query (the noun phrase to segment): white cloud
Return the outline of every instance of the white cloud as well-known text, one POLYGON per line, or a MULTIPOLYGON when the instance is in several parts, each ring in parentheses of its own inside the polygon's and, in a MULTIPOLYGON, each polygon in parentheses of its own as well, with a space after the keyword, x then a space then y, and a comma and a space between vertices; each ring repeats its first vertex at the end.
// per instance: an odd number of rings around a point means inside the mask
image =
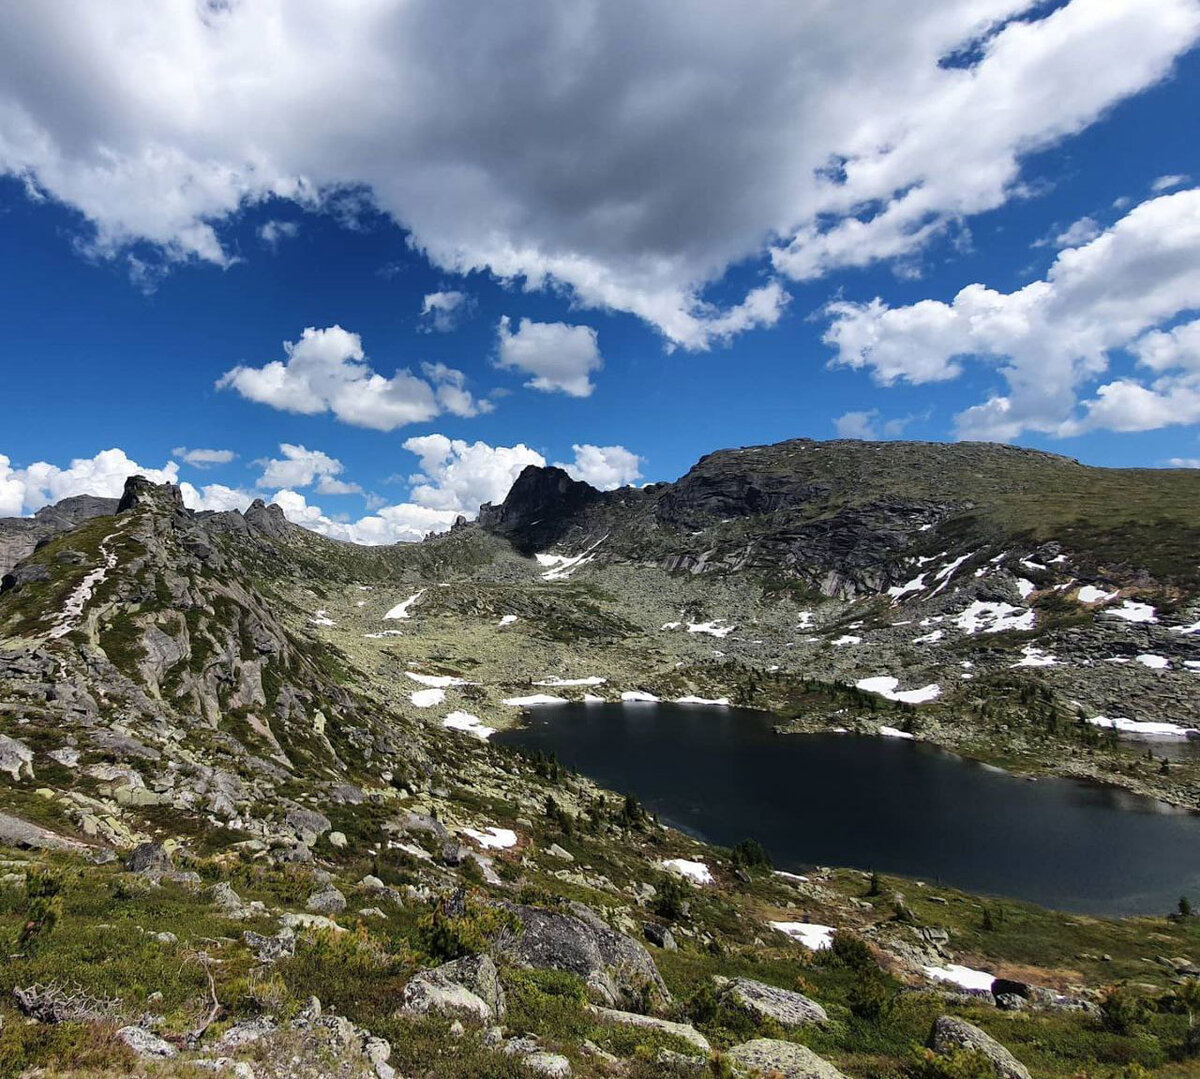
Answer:
POLYGON ((408 424, 427 421, 447 410, 466 417, 482 410, 465 388, 462 373, 441 365, 425 368, 434 374, 432 384, 401 368, 388 379, 374 371, 366 361, 360 336, 335 325, 324 329, 306 328, 298 342, 283 342, 287 360, 272 361, 261 367, 238 366, 225 373, 216 383, 217 389, 232 388, 246 398, 285 411, 311 415, 328 411, 347 424, 386 431, 408 424))
POLYGON ((508 316, 502 316, 498 326, 499 353, 496 363, 498 367, 519 370, 534 376, 525 385, 546 392, 561 392, 574 397, 587 397, 595 390, 589 376, 604 365, 598 347, 597 332, 592 327, 562 323, 539 323, 523 317, 514 333, 508 316))
POLYGON ((1200 469, 1200 458, 1182 458, 1176 457, 1170 459, 1168 463, 1170 467, 1177 468, 1200 469))
POLYGON ((1102 229, 1092 217, 1084 217, 1075 222, 1055 237, 1054 242, 1059 248, 1074 247, 1089 242, 1094 239, 1101 233, 1102 229))
POLYGON ((319 450, 309 450, 302 445, 283 443, 279 446, 282 458, 262 460, 263 472, 256 482, 258 487, 306 487, 318 480, 323 484, 323 493, 348 493, 359 489, 353 485, 343 485, 333 478, 345 471, 342 462, 319 450), (334 489, 341 486, 348 489, 334 489))
POLYGON ((392 505, 369 504, 372 512, 356 521, 339 521, 328 516, 321 508, 310 504, 302 493, 289 489, 279 490, 273 497, 290 521, 330 537, 360 544, 383 544, 419 540, 431 532, 446 531, 460 514, 472 518, 483 501, 501 501, 525 465, 545 465, 543 456, 521 444, 507 447, 453 440, 439 433, 407 439, 403 447, 419 457, 421 471, 408 479, 413 484, 409 501, 392 505))
POLYGON ((122 494, 125 481, 130 475, 141 474, 156 483, 177 483, 178 465, 170 460, 161 468, 147 468, 130 459, 122 449, 113 448, 101 451, 90 458, 76 458, 65 468, 43 461, 36 462, 21 469, 12 469, 9 458, 0 456, 0 503, 5 513, 30 512, 68 497, 87 494, 114 499, 122 494))
POLYGON ((490 400, 475 398, 466 387, 466 378, 463 372, 449 367, 442 363, 426 363, 421 364, 422 371, 434 386, 435 395, 439 405, 445 412, 465 418, 492 412, 495 406, 490 400))
POLYGON ((237 455, 234 451, 226 449, 189 448, 181 446, 172 449, 172 455, 182 461, 196 468, 203 469, 214 466, 227 464, 236 459, 237 455))
POLYGON ((838 351, 833 363, 870 370, 876 380, 886 386, 900 380, 923 383, 957 378, 967 357, 997 364, 1009 388, 955 417, 961 436, 1011 440, 1027 429, 1063 436, 1096 429, 1143 430, 1200 419, 1200 330, 1194 322, 1166 330, 1161 326, 1200 306, 1200 189, 1191 189, 1145 201, 1089 243, 1061 251, 1044 279, 1007 294, 976 283, 965 287, 948 303, 928 299, 894 310, 878 299, 866 304, 837 302, 827 308, 833 319, 824 339, 838 351), (1130 375, 1096 386, 1093 396, 1079 403, 1080 390, 1097 382, 1107 369, 1112 352, 1123 349, 1131 351, 1151 377, 1146 383, 1130 375))
POLYGON ((420 458, 420 471, 409 478, 412 501, 428 508, 473 516, 482 502, 502 500, 516 478, 527 465, 545 466, 544 456, 522 444, 509 447, 494 447, 480 441, 469 443, 463 440, 452 440, 440 433, 408 438, 402 446, 420 458))
POLYGON ((567 471, 573 478, 584 481, 601 490, 610 490, 631 484, 642 477, 641 468, 642 458, 620 445, 608 446, 599 446, 588 444, 575 444, 571 447, 575 455, 572 463, 556 462, 557 466, 567 471))
POLYGON ((213 511, 220 512, 234 510, 245 510, 256 496, 243 490, 219 484, 205 485, 199 488, 186 481, 179 485, 184 503, 187 508, 198 511, 213 511))
POLYGON ((849 411, 834 419, 834 425, 837 435, 841 438, 875 440, 879 438, 877 423, 879 413, 877 409, 849 411))
MULTIPOLYGON (((94 228, 89 247, 98 254, 129 255, 140 240, 158 246, 163 261, 231 262, 219 229, 239 209, 275 196, 311 209, 374 206, 411 231, 411 242, 446 272, 486 271, 529 288, 563 287, 579 305, 628 311, 658 327, 669 342, 693 349, 779 317, 786 293, 773 281, 726 309, 705 305, 706 288, 732 265, 773 252, 776 273, 801 279, 886 258, 910 262, 929 239, 1026 191, 1020 159, 1086 128, 1118 101, 1160 81, 1200 34, 1197 0, 1074 0, 1053 9, 1034 0, 929 0, 916 6, 869 0, 832 4, 781 4, 773 0, 646 5, 633 0, 595 0, 462 10, 436 0, 329 6, 317 0, 262 0, 256 3, 108 0, 89 4, 8 4, 0 13, 0 170, 77 209, 94 228)), ((144 280, 154 279, 144 249, 136 250, 144 280)))
POLYGON ((294 238, 299 234, 299 226, 296 222, 274 219, 270 219, 257 229, 257 235, 264 244, 273 249, 277 247, 282 240, 294 238))
POLYGON ((891 438, 899 438, 910 423, 917 419, 928 419, 929 412, 921 416, 907 415, 880 422, 880 413, 878 409, 848 411, 833 420, 837 435, 841 438, 857 439, 870 441, 891 438))
POLYGON ((439 332, 449 332, 455 329, 474 306, 473 298, 463 291, 448 290, 431 293, 424 295, 421 312, 421 318, 424 329, 439 332))
POLYGON ((1184 185, 1189 182, 1190 177, 1184 174, 1171 174, 1158 177, 1151 183, 1151 190, 1155 193, 1161 193, 1184 185))

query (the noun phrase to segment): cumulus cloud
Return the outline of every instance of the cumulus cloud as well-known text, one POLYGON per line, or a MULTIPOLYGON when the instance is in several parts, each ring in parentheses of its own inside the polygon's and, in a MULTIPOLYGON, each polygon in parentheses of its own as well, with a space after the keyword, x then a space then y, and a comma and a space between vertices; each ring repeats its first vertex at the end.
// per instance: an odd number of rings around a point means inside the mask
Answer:
POLYGON ((470 313, 474 306, 473 298, 463 291, 449 290, 430 293, 424 296, 420 315, 423 330, 439 332, 449 332, 455 329, 466 315, 470 313))
POLYGON ((546 460, 541 454, 520 443, 511 447, 493 447, 481 441, 471 443, 437 434, 408 438, 402 446, 420 458, 420 471, 409 477, 412 500, 424 507, 473 516, 483 502, 498 502, 504 498, 515 479, 527 465, 545 466, 546 460))
POLYGON ((210 484, 197 487, 186 481, 179 484, 184 504, 187 508, 198 511, 213 511, 220 512, 234 510, 245 510, 256 496, 239 488, 233 488, 220 484, 210 484))
POLYGON ((172 449, 172 456, 196 468, 203 469, 215 466, 229 464, 238 456, 234 451, 226 449, 189 448, 181 446, 172 449))
POLYGON ((325 494, 340 494, 361 493, 361 486, 338 479, 344 469, 342 462, 319 450, 310 450, 302 445, 282 443, 279 448, 283 457, 258 461, 263 467, 263 472, 255 483, 260 487, 287 488, 306 487, 316 483, 318 492, 325 494))
POLYGON ((329 517, 320 507, 310 504, 302 493, 289 489, 279 490, 273 497, 290 521, 330 537, 360 544, 382 544, 418 540, 432 532, 446 531, 460 514, 472 518, 482 503, 501 501, 522 469, 530 464, 545 466, 544 456, 522 444, 507 447, 453 440, 439 433, 406 439, 404 448, 418 457, 420 471, 407 478, 412 485, 408 501, 391 505, 371 504, 371 513, 355 521, 342 521, 329 517))
POLYGON ((1200 469, 1200 458, 1182 458, 1176 457, 1170 459, 1168 463, 1170 467, 1177 468, 1200 469))
POLYGON ((1073 247, 1089 242, 1100 234, 1102 229, 1092 217, 1085 217, 1078 220, 1060 233, 1054 239, 1054 243, 1058 248, 1073 247))
POLYGON ((525 385, 546 392, 559 392, 576 397, 587 397, 595 390, 590 375, 603 366, 596 330, 589 326, 561 323, 539 323, 523 317, 514 333, 508 316, 502 316, 498 326, 499 351, 495 366, 519 370, 533 376, 525 385))
POLYGON ((575 479, 584 481, 601 490, 610 490, 633 483, 642 477, 641 468, 642 458, 620 445, 602 446, 587 444, 573 444, 574 457, 572 463, 556 462, 557 467, 563 468, 575 479))
POLYGON ((260 226, 257 231, 258 238, 267 246, 273 249, 277 247, 282 240, 294 238, 299 232, 299 225, 295 222, 275 219, 271 219, 260 226))
POLYGON ((330 7, 319 0, 266 0, 250 4, 109 0, 90 4, 8 4, 0 15, 0 169, 23 179, 29 190, 72 206, 90 223, 93 253, 146 259, 145 242, 165 261, 231 262, 220 229, 238 210, 269 198, 289 199, 309 209, 373 206, 410 230, 411 242, 447 273, 487 272, 529 288, 562 288, 580 305, 630 312, 656 326, 671 343, 693 349, 779 317, 787 294, 775 280, 723 308, 704 302, 729 266, 770 253, 777 275, 804 279, 886 258, 908 262, 931 238, 1026 191, 1020 160, 1087 127, 1116 103, 1160 81, 1200 34, 1196 0, 1074 0, 1055 6, 1032 0, 930 0, 915 6, 884 0, 789 5, 770 0, 646 5, 635 0, 474 7, 468 19, 456 5, 429 0, 330 7))
POLYGON ((441 365, 426 366, 427 381, 402 368, 389 378, 379 374, 367 363, 360 336, 337 325, 322 329, 306 328, 298 342, 284 342, 286 360, 274 360, 261 367, 236 366, 215 382, 218 389, 232 388, 245 398, 285 411, 310 415, 330 412, 347 424, 383 431, 428 420, 446 411, 462 416, 473 416, 483 409, 466 389, 463 373, 441 365))
POLYGON ((138 464, 118 447, 97 452, 92 458, 74 458, 66 468, 43 461, 35 462, 23 468, 13 469, 9 457, 0 456, 0 506, 5 514, 14 515, 32 511, 65 498, 85 494, 113 498, 121 496, 126 478, 135 474, 143 474, 154 483, 176 483, 178 475, 178 465, 170 460, 161 468, 148 468, 138 464))
POLYGON ((1065 437, 1096 429, 1135 431, 1200 420, 1200 329, 1194 321, 1168 329, 1163 326, 1200 306, 1200 189, 1191 189, 1145 201, 1088 243, 1060 251, 1046 277, 1009 294, 976 283, 965 287, 948 303, 931 299, 892 309, 879 298, 865 305, 838 301, 827 308, 833 319, 824 340, 837 350, 833 363, 868 370, 879 384, 942 382, 959 376, 968 357, 997 365, 1009 388, 955 417, 960 436, 1012 440, 1028 429, 1065 437), (1126 350, 1137 358, 1137 373, 1095 386, 1117 351, 1126 350), (1080 401, 1080 391, 1094 384, 1092 395, 1080 401))

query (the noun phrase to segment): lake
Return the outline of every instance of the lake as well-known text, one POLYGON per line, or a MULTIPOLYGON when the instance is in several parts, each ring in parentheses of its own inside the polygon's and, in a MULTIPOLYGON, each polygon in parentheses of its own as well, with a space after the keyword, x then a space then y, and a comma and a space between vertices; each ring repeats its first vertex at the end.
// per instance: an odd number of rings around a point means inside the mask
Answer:
POLYGON ((753 711, 667 704, 570 704, 533 709, 525 727, 496 734, 494 742, 553 753, 565 765, 614 790, 635 793, 663 822, 725 847, 752 837, 768 848, 778 868, 797 872, 813 865, 848 866, 934 881, 971 891, 1028 900, 1049 907, 1092 914, 1164 914, 1174 908, 1181 894, 1200 901, 1200 817, 1124 792, 1063 779, 1025 780, 908 740, 847 735, 777 735, 773 717, 753 711))

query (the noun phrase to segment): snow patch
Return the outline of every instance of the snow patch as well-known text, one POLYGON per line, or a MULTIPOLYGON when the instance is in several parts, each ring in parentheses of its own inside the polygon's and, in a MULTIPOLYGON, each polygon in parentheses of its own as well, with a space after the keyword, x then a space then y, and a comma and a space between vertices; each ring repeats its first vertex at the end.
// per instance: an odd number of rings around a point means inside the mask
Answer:
POLYGON ((726 707, 730 706, 730 702, 728 698, 723 697, 714 699, 710 699, 689 695, 674 699, 674 703, 683 704, 726 707))
POLYGON ((429 708, 442 703, 445 698, 445 690, 441 688, 431 688, 422 690, 413 691, 410 698, 413 705, 419 708, 429 708))
POLYGON ((511 614, 507 614, 502 616, 498 624, 501 628, 511 624, 518 620, 518 616, 511 614))
POLYGON ((1117 591, 1107 592, 1094 585, 1084 585, 1078 591, 1076 597, 1078 602, 1085 604, 1103 604, 1117 596, 1117 591))
POLYGON ((799 942, 811 951, 817 951, 829 948, 836 929, 833 927, 810 923, 773 921, 769 923, 773 928, 799 942))
POLYGON ((517 836, 514 830, 493 826, 489 826, 485 831, 467 827, 462 828, 462 832, 473 839, 485 849, 506 849, 514 847, 517 842, 517 836))
POLYGON ((563 679, 554 676, 532 683, 537 686, 554 687, 589 686, 596 686, 605 684, 608 679, 598 676, 592 676, 574 679, 563 679))
POLYGON ((537 562, 547 570, 540 575, 542 579, 549 581, 569 579, 575 571, 594 560, 594 551, 607 538, 607 534, 577 555, 571 556, 540 553, 535 555, 537 562))
POLYGON ((324 609, 318 609, 310 620, 312 624, 320 626, 331 627, 337 623, 328 616, 328 612, 324 609))
POLYGON ((915 735, 890 726, 885 725, 879 727, 878 732, 881 736, 906 740, 915 740, 915 735))
POLYGON ((1028 598, 1036 589, 1036 585, 1031 581, 1025 578, 1017 578, 1016 583, 1019 593, 1022 599, 1028 598))
POLYGON ((700 623, 689 623, 686 630, 690 633, 701 633, 720 638, 726 637, 736 629, 737 625, 725 625, 721 618, 710 622, 700 623))
POLYGON ((621 701, 629 703, 655 703, 659 702, 660 698, 647 692, 641 691, 623 691, 620 696, 621 701))
POLYGON ((952 621, 967 634, 973 635, 979 632, 995 633, 1007 630, 1016 630, 1026 631, 1034 629, 1035 615, 1034 610, 1015 607, 1002 601, 987 601, 975 600, 952 621))
POLYGON ((1054 656, 1032 645, 1026 645, 1022 650, 1022 659, 1011 666, 1018 668, 1023 667, 1047 667, 1057 665, 1058 661, 1054 656))
POLYGON ((860 690, 876 694, 889 700, 912 704, 926 703, 935 699, 940 695, 940 687, 936 682, 917 689, 897 692, 899 680, 891 676, 878 676, 859 680, 855 685, 860 690))
POLYGON ((832 644, 836 647, 841 647, 849 645, 856 645, 862 643, 863 637, 846 634, 832 641, 832 644))
POLYGON ((443 688, 468 685, 472 684, 463 679, 452 676, 428 675, 410 671, 405 671, 406 677, 419 684, 430 687, 443 688))
POLYGON ((972 992, 990 992, 995 979, 993 974, 956 964, 948 964, 944 967, 927 966, 923 968, 926 975, 933 980, 950 983, 972 992))
POLYGON ((713 879, 710 869, 705 863, 698 861, 692 861, 680 858, 663 860, 661 867, 668 871, 687 878, 699 884, 705 884, 712 883, 713 879))
POLYGON ((1200 731, 1168 722, 1138 721, 1122 717, 1111 717, 1098 716, 1086 719, 1086 722, 1094 726, 1106 729, 1113 729, 1119 732, 1150 737, 1181 738, 1200 737, 1200 731))
POLYGON ((1158 670, 1166 669, 1170 667, 1170 663, 1167 658, 1153 654, 1140 654, 1135 657, 1137 662, 1148 668, 1158 670))
POLYGON ((408 619, 410 616, 410 608, 423 596, 427 589, 422 589, 409 597, 392 608, 382 617, 386 620, 408 619))
POLYGON ((484 741, 486 741, 497 729, 486 725, 477 717, 462 711, 455 711, 444 717, 441 724, 446 728, 462 731, 484 741))
POLYGON ((501 700, 504 705, 515 707, 528 707, 546 705, 554 705, 570 703, 564 698, 545 694, 535 694, 527 696, 508 698, 501 700))
POLYGON ((1106 613, 1126 621, 1134 623, 1157 623, 1156 609, 1151 605, 1126 599, 1120 607, 1108 608, 1106 613))
POLYGON ((894 599, 898 599, 911 592, 921 591, 925 587, 924 580, 926 574, 922 573, 917 576, 903 585, 892 586, 888 588, 887 594, 894 599))

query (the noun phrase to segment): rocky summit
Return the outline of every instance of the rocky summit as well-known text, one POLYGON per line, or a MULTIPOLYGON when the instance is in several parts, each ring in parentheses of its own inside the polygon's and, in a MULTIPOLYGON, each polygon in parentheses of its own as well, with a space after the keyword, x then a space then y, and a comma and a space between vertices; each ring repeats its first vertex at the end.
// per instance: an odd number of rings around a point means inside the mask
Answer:
POLYGON ((488 740, 540 699, 682 700, 773 712, 784 736, 834 729, 923 740, 1026 775, 1079 776, 1200 809, 1200 765, 1186 755, 1161 760, 1147 735, 1184 742, 1200 725, 1200 471, 1098 470, 1061 457, 998 445, 797 441, 710 453, 676 483, 601 492, 555 468, 526 468, 503 502, 419 544, 356 548, 301 529, 260 501, 243 513, 190 513, 176 488, 130 477, 121 500, 80 497, 0 525, 0 1074, 39 1076, 629 1076, 716 1075, 895 1077, 1192 1075, 1200 996, 1200 930, 1187 901, 1155 918, 1087 919, 917 881, 830 867, 780 874, 756 842, 722 850, 660 824, 635 798, 488 740))

